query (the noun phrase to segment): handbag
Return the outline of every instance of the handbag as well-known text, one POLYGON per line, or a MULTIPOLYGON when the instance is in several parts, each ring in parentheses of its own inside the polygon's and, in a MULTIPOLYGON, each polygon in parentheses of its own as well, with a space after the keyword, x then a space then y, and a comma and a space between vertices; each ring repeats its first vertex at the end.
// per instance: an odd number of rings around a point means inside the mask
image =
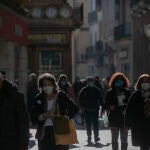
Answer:
POLYGON ((58 116, 54 117, 53 121, 55 134, 68 134, 70 132, 69 125, 69 120, 68 119, 61 116, 58 116))
POLYGON ((54 130, 55 134, 68 134, 70 132, 69 125, 69 120, 66 118, 62 116, 61 115, 59 109, 58 103, 56 103, 56 115, 53 119, 54 130))
POLYGON ((77 139, 77 135, 75 126, 72 120, 69 120, 69 126, 70 132, 67 134, 55 134, 55 139, 56 145, 63 145, 78 144, 79 143, 77 139))
POLYGON ((78 144, 78 142, 77 138, 76 129, 74 124, 72 120, 68 120, 68 119, 61 116, 60 113, 59 106, 57 102, 56 103, 55 108, 57 116, 55 117, 54 118, 54 132, 56 145, 65 145, 74 144, 78 144), (69 129, 69 133, 68 131, 69 129))

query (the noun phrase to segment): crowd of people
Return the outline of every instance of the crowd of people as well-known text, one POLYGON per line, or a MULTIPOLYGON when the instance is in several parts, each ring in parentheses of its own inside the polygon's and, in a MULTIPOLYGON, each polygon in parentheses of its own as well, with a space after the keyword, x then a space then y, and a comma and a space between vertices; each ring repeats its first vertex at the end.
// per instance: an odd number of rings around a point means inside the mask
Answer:
POLYGON ((29 122, 32 122, 32 126, 36 127, 36 134, 35 136, 38 142, 38 146, 39 150, 68 150, 70 144, 78 143, 77 136, 73 120, 79 111, 82 111, 85 122, 87 134, 87 145, 90 146, 98 145, 100 143, 99 126, 98 119, 107 113, 109 124, 111 130, 112 150, 118 150, 119 146, 118 142, 120 133, 121 150, 128 150, 128 131, 131 130, 132 140, 133 146, 139 146, 141 150, 150 150, 150 74, 144 74, 140 76, 132 87, 126 75, 120 72, 115 73, 107 79, 100 80, 99 76, 94 77, 90 76, 83 80, 76 76, 75 82, 71 84, 68 79, 67 75, 63 74, 60 75, 57 82, 55 76, 49 73, 45 73, 37 77, 36 74, 32 73, 27 84, 27 106, 25 103, 23 94, 19 92, 14 84, 7 80, 3 72, 0 72, 0 117, 1 121, 0 136, 0 142, 2 149, 23 150, 28 150, 29 134, 29 122), (92 131, 93 129, 94 139, 92 139, 92 131))

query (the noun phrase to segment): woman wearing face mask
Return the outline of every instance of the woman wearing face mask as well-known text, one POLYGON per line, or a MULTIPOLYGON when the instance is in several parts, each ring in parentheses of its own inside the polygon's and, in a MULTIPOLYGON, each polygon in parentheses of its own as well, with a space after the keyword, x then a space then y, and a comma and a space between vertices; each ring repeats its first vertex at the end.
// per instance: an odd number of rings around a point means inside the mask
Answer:
POLYGON ((61 91, 61 92, 58 91, 55 79, 53 75, 46 73, 42 75, 41 75, 38 80, 38 84, 40 91, 40 93, 36 96, 32 105, 32 119, 37 125, 37 130, 36 137, 38 140, 38 146, 39 150, 68 150, 69 148, 68 144, 67 146, 63 145, 56 146, 55 144, 55 140, 53 124, 53 118, 56 114, 55 115, 56 105, 56 100, 59 107, 59 111, 61 115, 69 119, 70 119, 77 113, 78 109, 78 108, 66 95, 66 94, 61 91))
POLYGON ((57 82, 59 89, 64 91, 72 100, 75 100, 75 96, 73 88, 68 80, 66 75, 64 74, 62 74, 59 76, 58 83, 57 82))
POLYGON ((118 72, 113 75, 112 76, 109 82, 109 89, 106 95, 105 102, 105 108, 108 114, 109 124, 110 128, 111 126, 112 144, 112 149, 114 150, 118 150, 118 141, 119 133, 120 131, 121 145, 121 150, 127 150, 128 142, 127 144, 128 130, 127 131, 125 127, 124 124, 124 112, 130 96, 129 85, 129 81, 125 75, 122 73, 118 72))
POLYGON ((126 126, 130 127, 131 128, 132 136, 132 144, 135 146, 140 146, 140 150, 149 150, 150 148, 150 77, 148 74, 144 74, 140 76, 136 84, 135 88, 136 90, 132 95, 127 106, 125 117, 126 121, 126 126))

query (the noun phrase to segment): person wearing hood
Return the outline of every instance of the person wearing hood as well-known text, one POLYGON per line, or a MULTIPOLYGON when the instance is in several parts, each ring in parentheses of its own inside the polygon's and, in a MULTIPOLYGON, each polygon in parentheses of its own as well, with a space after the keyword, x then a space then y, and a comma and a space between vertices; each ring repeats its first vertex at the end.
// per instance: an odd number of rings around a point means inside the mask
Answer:
POLYGON ((0 146, 2 150, 9 150, 7 149, 16 150, 26 150, 28 149, 29 131, 29 126, 28 115, 26 107, 24 102, 24 98, 23 94, 18 92, 17 89, 17 87, 6 79, 5 78, 3 72, 0 72, 0 122, 1 120, 0 127, 0 146))
POLYGON ((57 84, 59 89, 60 90, 64 91, 71 100, 75 102, 75 94, 72 86, 70 82, 69 82, 66 74, 61 74, 59 77, 57 84))
POLYGON ((146 74, 144 74, 140 76, 135 86, 135 91, 132 95, 127 106, 125 116, 126 126, 129 128, 131 128, 132 138, 132 142, 133 146, 140 146, 140 150, 149 150, 150 148, 150 75, 146 74))
POLYGON ((109 125, 111 127, 112 145, 112 149, 114 150, 118 150, 118 142, 119 134, 120 132, 121 146, 121 150, 127 150, 128 145, 127 140, 128 134, 128 130, 125 128, 124 123, 124 115, 125 109, 129 99, 130 95, 129 85, 129 81, 127 77, 123 73, 119 72, 117 72, 111 76, 109 83, 109 89, 107 92, 105 99, 105 108, 108 115, 109 125))
POLYGON ((98 122, 100 106, 104 107, 103 106, 103 97, 101 91, 95 86, 94 82, 94 78, 92 77, 88 77, 87 82, 87 86, 83 87, 80 92, 78 98, 79 105, 83 111, 85 119, 87 134, 88 139, 87 140, 88 144, 86 145, 90 146, 94 146, 94 142, 93 144, 91 137, 92 135, 92 125, 93 127, 94 135, 94 139, 95 145, 100 144, 98 143, 100 140, 99 135, 99 131, 98 122))

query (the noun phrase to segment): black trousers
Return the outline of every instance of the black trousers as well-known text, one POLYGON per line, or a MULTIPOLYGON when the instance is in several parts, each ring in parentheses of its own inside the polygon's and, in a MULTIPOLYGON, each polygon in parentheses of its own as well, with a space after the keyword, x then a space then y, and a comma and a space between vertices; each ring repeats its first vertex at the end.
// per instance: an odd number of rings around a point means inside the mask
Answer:
POLYGON ((39 150, 69 150, 69 145, 55 145, 55 138, 54 134, 53 127, 45 127, 45 134, 43 138, 43 139, 38 141, 38 146, 39 150))
POLYGON ((99 127, 98 123, 99 113, 99 109, 90 109, 92 110, 88 109, 85 109, 84 112, 85 121, 86 125, 88 140, 89 143, 91 140, 92 133, 92 129, 93 127, 94 134, 94 138, 95 142, 96 142, 99 136, 99 127))
POLYGON ((145 145, 141 145, 140 148, 140 150, 149 150, 150 148, 150 146, 145 145))
POLYGON ((5 139, 0 139, 0 149, 3 150, 18 150, 17 142, 16 139, 9 139, 6 141, 2 141, 5 139))

